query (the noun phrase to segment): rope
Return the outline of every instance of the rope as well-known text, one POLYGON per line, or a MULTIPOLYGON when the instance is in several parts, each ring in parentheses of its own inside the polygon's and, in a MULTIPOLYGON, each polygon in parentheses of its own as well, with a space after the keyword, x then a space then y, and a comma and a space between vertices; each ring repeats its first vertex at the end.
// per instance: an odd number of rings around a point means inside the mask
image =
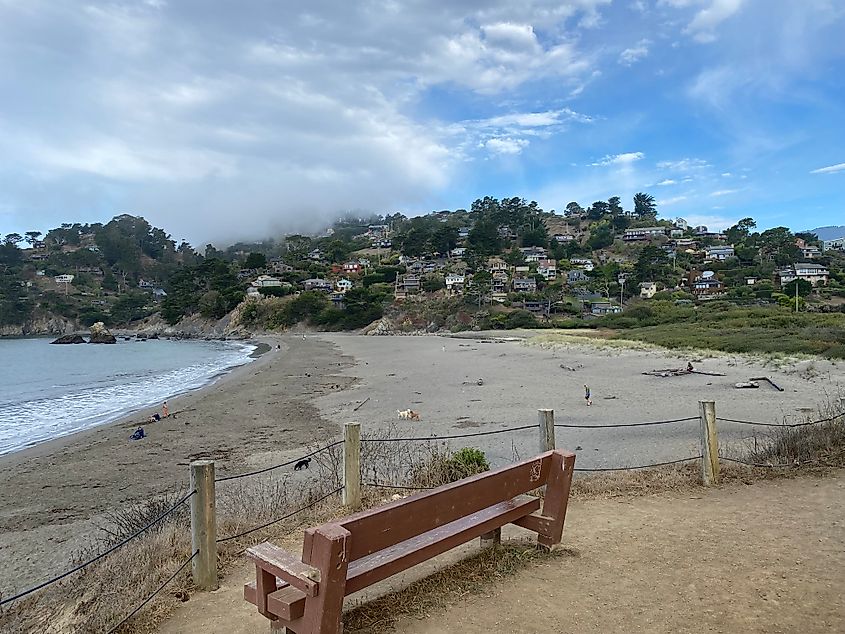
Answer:
POLYGON ((700 454, 699 456, 651 464, 629 467, 601 468, 575 468, 574 471, 579 472, 598 472, 625 471, 636 470, 661 466, 676 464, 701 459, 700 454))
POLYGON ((67 577, 74 573, 79 571, 96 562, 130 542, 174 512, 192 496, 197 492, 193 490, 185 496, 169 509, 130 536, 121 541, 95 557, 81 564, 66 572, 52 578, 9 598, 0 601, 0 606, 10 603, 67 577))
POLYGON ((368 439, 362 439, 362 442, 401 442, 424 441, 430 441, 456 439, 489 435, 533 429, 537 429, 537 425, 528 425, 518 427, 487 431, 453 435, 422 437, 394 438, 368 439))
POLYGON ((790 463, 775 464, 767 463, 755 463, 732 458, 720 456, 720 460, 724 460, 735 463, 742 464, 747 466, 768 468, 785 467, 798 467, 802 464, 817 464, 817 461, 806 461, 800 464, 790 463))
POLYGON ((122 620, 116 625, 109 630, 107 634, 111 634, 115 632, 148 603, 176 577, 199 553, 199 549, 197 549, 165 582, 132 611, 122 620))
POLYGON ((678 419, 633 423, 620 423, 604 425, 590 425, 568 424, 555 424, 554 427, 567 428, 595 429, 616 428, 648 426, 668 424, 698 420, 699 420, 699 417, 689 417, 678 419))
POLYGON ((284 467, 289 466, 307 458, 309 458, 321 452, 332 448, 344 443, 340 440, 315 450, 310 453, 283 463, 250 472, 217 478, 216 477, 215 482, 223 482, 256 475, 260 474, 284 467))
POLYGON ((408 490, 431 490, 437 487, 427 487, 405 486, 398 485, 380 484, 373 482, 367 482, 362 484, 365 486, 386 489, 395 489, 399 490, 403 489, 408 490))
POLYGON ((799 423, 794 423, 790 424, 786 423, 771 423, 742 420, 732 419, 717 417, 717 421, 748 425, 785 428, 793 428, 826 423, 831 422, 845 415, 845 412, 827 418, 799 423))
POLYGON ((341 486, 303 507, 276 519, 238 534, 216 540, 218 544, 235 539, 252 533, 289 518, 303 511, 313 507, 335 494, 343 490, 343 487, 341 486))

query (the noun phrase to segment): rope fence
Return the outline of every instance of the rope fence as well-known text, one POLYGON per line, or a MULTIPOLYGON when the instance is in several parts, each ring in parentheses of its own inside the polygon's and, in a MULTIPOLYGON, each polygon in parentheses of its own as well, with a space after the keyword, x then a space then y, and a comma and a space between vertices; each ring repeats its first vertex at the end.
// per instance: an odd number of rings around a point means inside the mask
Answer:
POLYGON ((699 421, 699 416, 676 419, 631 423, 619 423, 599 425, 573 424, 567 424, 555 423, 553 427, 558 428, 595 429, 600 429, 623 428, 662 425, 693 421, 699 421))
POLYGON ((716 417, 718 421, 737 424, 745 425, 782 428, 793 428, 816 425, 832 422, 844 416, 844 412, 822 419, 797 423, 773 423, 753 421, 716 417))
POLYGON ((215 478, 216 483, 234 480, 257 475, 272 471, 276 469, 294 465, 299 462, 335 447, 343 444, 343 440, 339 440, 320 448, 300 457, 275 465, 250 472, 215 478))
POLYGON ((109 630, 107 634, 112 634, 116 631, 146 605, 160 592, 177 577, 179 573, 187 567, 199 553, 199 548, 193 552, 193 554, 185 561, 179 567, 168 579, 118 623, 109 630))
POLYGON ((139 537, 148 530, 162 521, 177 510, 184 504, 194 495, 196 494, 196 490, 192 490, 166 511, 132 534, 111 547, 105 551, 65 572, 49 579, 15 595, 0 601, 0 606, 6 605, 48 586, 82 570, 92 564, 100 560, 119 549, 131 541, 139 537))

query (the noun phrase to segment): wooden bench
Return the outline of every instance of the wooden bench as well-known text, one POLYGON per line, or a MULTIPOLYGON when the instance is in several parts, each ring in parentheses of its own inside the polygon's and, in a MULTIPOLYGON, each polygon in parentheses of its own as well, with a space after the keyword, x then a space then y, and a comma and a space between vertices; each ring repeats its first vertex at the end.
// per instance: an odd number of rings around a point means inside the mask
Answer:
POLYGON ((285 629, 296 634, 332 634, 340 632, 344 597, 476 538, 495 540, 502 526, 512 523, 537 532, 539 545, 549 548, 561 541, 575 459, 574 453, 554 450, 510 466, 480 474, 370 510, 361 512, 305 531, 301 560, 269 542, 249 548, 246 554, 256 565, 256 581, 245 586, 244 599, 256 605, 260 613, 271 621, 271 630, 285 629), (526 494, 544 485, 546 489, 541 511, 541 499, 526 494))

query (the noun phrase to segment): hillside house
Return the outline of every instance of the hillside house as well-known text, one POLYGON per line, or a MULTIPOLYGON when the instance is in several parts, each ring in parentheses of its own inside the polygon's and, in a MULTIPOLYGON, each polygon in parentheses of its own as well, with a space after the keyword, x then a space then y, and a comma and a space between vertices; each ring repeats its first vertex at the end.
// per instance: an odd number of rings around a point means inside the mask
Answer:
POLYGON ((567 282, 570 284, 580 283, 589 281, 590 279, 584 270, 580 269, 574 269, 566 273, 567 282))
POLYGON ((467 249, 463 247, 457 247, 459 248, 452 249, 449 254, 450 257, 458 259, 464 257, 466 253, 467 249))
POLYGON ((320 261, 323 259, 323 255, 322 251, 318 248, 315 249, 308 253, 308 259, 315 261, 320 261))
POLYGON ((723 282, 715 277, 712 272, 707 271, 694 277, 690 285, 690 292, 697 298, 701 300, 708 300, 725 295, 725 287, 723 282))
POLYGON ((538 262, 542 259, 547 259, 547 252, 545 248, 539 247, 525 247, 520 249, 523 254, 525 258, 526 262, 538 262))
POLYGON ((552 259, 543 259, 538 262, 537 272, 548 281, 553 281, 557 279, 557 271, 556 260, 552 259))
POLYGON ((819 248, 815 246, 811 245, 806 245, 798 248, 802 258, 807 259, 814 259, 821 256, 821 252, 819 248))
POLYGON ((548 317, 551 311, 551 302, 548 300, 527 300, 523 302, 517 302, 512 305, 516 308, 521 308, 535 314, 542 315, 548 317))
POLYGON ((257 288, 281 287, 282 283, 280 279, 267 275, 259 275, 251 284, 257 288))
POLYGON ((642 282, 639 284, 640 290, 640 297, 645 299, 649 299, 653 298, 657 291, 657 284, 654 282, 642 282))
POLYGON ((411 274, 406 274, 397 278, 397 287, 403 290, 407 293, 416 293, 420 291, 421 285, 421 278, 419 275, 411 274))
POLYGON ((727 246, 711 246, 705 248, 705 259, 713 261, 722 261, 735 256, 734 246, 731 245, 727 246))
POLYGON ((527 293, 535 293, 537 290, 537 283, 535 278, 531 277, 524 278, 514 278, 512 281, 512 290, 516 293, 522 292, 527 293))
POLYGON ((350 261, 343 264, 343 272, 346 274, 354 274, 356 275, 361 272, 362 268, 360 263, 356 261, 350 261))
MULTIPOLYGON (((257 269, 241 269, 236 273, 236 278, 240 281, 250 279, 257 275, 257 269)), ((139 283, 139 287, 142 285, 139 283)))
POLYGON ((623 240, 627 242, 650 240, 661 236, 665 236, 667 231, 666 227, 644 227, 640 228, 632 228, 624 230, 623 240))
POLYGON ((822 242, 822 247, 823 251, 830 251, 832 250, 845 251, 845 236, 830 240, 826 240, 822 242))
POLYGON ((294 269, 293 267, 285 263, 279 258, 272 258, 269 263, 269 268, 273 273, 278 274, 291 273, 294 269))
POLYGON ((335 287, 339 293, 345 293, 353 288, 353 282, 345 278, 339 278, 335 283, 335 287))
POLYGON ((29 256, 29 260, 34 261, 45 261, 49 259, 49 255, 45 254, 33 254, 29 256))
POLYGON ((791 282, 796 279, 801 279, 811 283, 814 286, 827 285, 830 273, 828 268, 814 263, 797 263, 795 265, 783 268, 776 272, 776 276, 780 285, 782 286, 791 282))
POLYGON ((54 280, 56 284, 68 284, 72 283, 75 276, 72 274, 60 274, 62 275, 54 276, 54 280))
POLYGON ((448 273, 445 277, 446 290, 449 294, 454 295, 462 294, 465 286, 465 275, 454 273, 448 273))
POLYGON ((553 235, 554 240, 559 243, 565 243, 570 242, 575 240, 575 236, 571 234, 562 234, 558 233, 553 235))
POLYGON ((468 227, 460 227, 458 231, 458 238, 461 239, 466 239, 468 236, 470 232, 470 228, 468 227))
POLYGON ((683 231, 688 230, 689 226, 688 222, 684 219, 679 217, 673 223, 675 227, 683 231))
POLYGON ((302 283, 305 290, 306 291, 332 292, 334 287, 331 281, 318 278, 311 278, 303 281, 302 283))
POLYGON ((683 237, 684 233, 685 232, 681 229, 671 229, 669 232, 670 238, 679 238, 683 237))
POLYGON ((609 301, 594 301, 590 303, 590 313, 597 316, 602 316, 610 314, 617 314, 622 312, 622 307, 609 301))
POLYGON ((589 272, 594 270, 594 264, 591 259, 581 258, 571 258, 570 260, 571 264, 584 270, 589 272))
POLYGON ((488 262, 488 269, 491 274, 498 271, 507 271, 509 267, 507 263, 503 259, 499 258, 491 258, 488 262))
POLYGON ((506 293, 508 281, 508 275, 506 271, 498 270, 492 273, 491 286, 491 291, 494 293, 506 293))

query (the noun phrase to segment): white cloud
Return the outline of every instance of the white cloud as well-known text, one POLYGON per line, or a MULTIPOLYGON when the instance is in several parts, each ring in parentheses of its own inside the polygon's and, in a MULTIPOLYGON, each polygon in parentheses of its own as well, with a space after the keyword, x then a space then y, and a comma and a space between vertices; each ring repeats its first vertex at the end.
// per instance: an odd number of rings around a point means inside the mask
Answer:
POLYGON ((530 143, 527 139, 500 138, 490 138, 481 145, 493 154, 504 155, 517 155, 521 153, 530 143))
POLYGON ((723 177, 731 177, 732 175, 732 173, 730 172, 725 172, 720 175, 723 177))
POLYGON ((691 226, 705 226, 712 231, 722 231, 736 224, 737 219, 716 215, 689 214, 686 218, 691 226))
POLYGON ((619 63, 626 66, 630 66, 649 55, 649 48, 651 41, 647 39, 643 39, 634 46, 623 50, 619 57, 619 63))
POLYGON ((644 158, 646 156, 641 152, 630 152, 614 155, 607 155, 598 161, 590 164, 592 166, 628 165, 644 158))
POLYGON ((684 158, 679 160, 665 161, 661 161, 657 163, 657 168, 678 172, 688 172, 695 171, 710 167, 710 165, 706 160, 695 158, 684 158))
POLYGON ((668 186, 673 185, 677 183, 678 182, 672 179, 664 179, 664 180, 657 183, 656 182, 656 186, 668 186))
POLYGON ((687 200, 687 196, 683 195, 672 197, 665 199, 659 199, 657 202, 658 208, 673 205, 687 200))
POLYGON ((823 174, 834 173, 842 171, 845 171, 845 163, 841 163, 839 164, 833 165, 813 170, 809 173, 814 174, 823 174))
POLYGON ((738 192, 740 190, 732 189, 727 189, 723 190, 719 190, 711 192, 710 195, 712 197, 720 197, 730 195, 738 192))
POLYGON ((709 5, 698 12, 687 27, 685 31, 693 36, 696 41, 703 43, 714 42, 717 38, 715 31, 720 24, 730 18, 742 8, 746 0, 710 0, 709 5))

